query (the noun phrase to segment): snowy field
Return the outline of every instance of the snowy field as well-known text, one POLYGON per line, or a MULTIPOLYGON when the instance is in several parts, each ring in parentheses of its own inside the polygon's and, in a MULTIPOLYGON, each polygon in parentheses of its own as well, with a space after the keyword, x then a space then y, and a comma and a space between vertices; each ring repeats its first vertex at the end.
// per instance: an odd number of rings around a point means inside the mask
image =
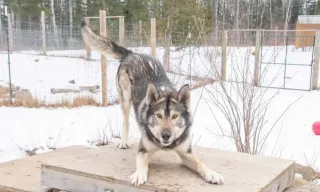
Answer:
MULTIPOLYGON (((38 148, 39 152, 48 151, 52 149, 72 145, 93 145, 100 138, 102 133, 106 133, 110 136, 119 135, 122 128, 122 115, 119 105, 107 107, 85 107, 70 109, 61 108, 55 109, 47 109, 43 108, 37 109, 0 107, 0 162, 8 161, 26 156, 25 151, 38 148)), ((320 91, 302 91, 280 90, 275 99, 270 103, 266 118, 271 125, 293 101, 302 96, 300 100, 294 104, 274 129, 262 154, 263 155, 295 160, 299 163, 313 166, 320 173, 320 137, 313 134, 311 130, 312 123, 320 120, 319 112, 320 104, 320 91)), ((50 89, 53 88, 82 85, 101 85, 100 64, 100 54, 93 53, 93 62, 78 58, 68 58, 64 56, 84 56, 86 51, 80 51, 50 52, 49 55, 56 56, 41 56, 34 53, 16 53, 11 55, 12 83, 30 90, 33 95, 41 100, 51 103, 63 98, 71 99, 76 94, 50 94, 50 89), (75 80, 76 85, 67 84, 71 80, 75 80)), ((217 109, 208 107, 206 102, 203 98, 209 95, 201 87, 192 91, 192 110, 194 114, 193 143, 197 145, 235 151, 235 147, 230 138, 219 135, 219 124, 225 127, 229 127, 225 118, 217 109), (214 120, 216 116, 218 121, 214 120)), ((212 67, 205 56, 209 52, 213 54, 218 70, 220 61, 220 50, 214 47, 209 49, 199 48, 191 48, 171 53, 171 58, 173 71, 178 71, 185 74, 190 74, 205 77, 213 76, 212 67)), ((248 69, 253 73, 254 54, 254 48, 228 48, 227 79, 233 81, 243 74, 244 64, 249 64, 248 69)), ((281 86, 283 81, 283 65, 276 65, 271 63, 283 63, 285 52, 283 46, 276 49, 266 47, 262 52, 262 61, 268 63, 268 70, 263 81, 266 85, 281 86)), ((309 88, 310 67, 292 66, 287 68, 286 83, 290 88, 305 89, 309 88)), ((287 63, 311 65, 312 52, 303 52, 290 47, 288 50, 287 63)), ((115 75, 118 66, 118 62, 108 62, 108 94, 109 100, 115 100, 117 96, 115 85, 115 75)), ((0 57, 0 80, 8 81, 7 55, 2 53, 0 57)), ((131 111, 131 124, 130 131, 131 141, 138 138, 140 133, 135 121, 133 111, 131 111)), ((176 86, 179 87, 190 80, 185 77, 170 75, 176 86)), ((162 61, 163 49, 157 49, 157 57, 162 61)), ((101 91, 93 95, 96 100, 101 101, 101 91)), ((278 91, 277 89, 270 89, 265 93, 271 95, 278 91)), ((150 53, 150 49, 135 49, 140 52, 150 53)))
MULTIPOLYGON (((101 88, 101 69, 100 60, 101 56, 97 52, 92 52, 92 61, 88 61, 82 58, 73 58, 76 57, 84 57, 86 54, 85 50, 77 51, 58 51, 48 52, 48 56, 39 55, 39 52, 22 52, 11 54, 11 77, 13 84, 29 90, 34 97, 43 102, 49 104, 60 102, 64 100, 72 101, 75 96, 84 95, 91 95, 97 102, 102 103, 101 91, 95 94, 87 92, 75 93, 71 93, 51 94, 51 88, 61 88, 78 89, 79 86, 92 86, 99 85, 101 88), (69 84, 70 80, 74 80, 76 84, 69 84)), ((189 65, 202 56, 187 55, 184 50, 180 52, 175 52, 171 54, 171 70, 176 73, 168 74, 171 81, 178 87, 186 83, 192 84, 197 83, 192 81, 187 77, 188 75, 206 77, 210 75, 206 67, 209 62, 203 62, 196 66, 189 65), (177 73, 184 75, 174 74, 177 73)), ((117 99, 117 95, 115 83, 115 77, 119 64, 117 61, 108 61, 107 72, 107 79, 108 101, 111 103, 117 99)), ((1 63, 0 66, 0 81, 8 82, 9 77, 7 59, 7 54, 3 53, 0 56, 1 63)), ((149 54, 148 48, 137 48, 133 51, 149 54)), ((163 50, 159 48, 157 54, 158 59, 162 60, 163 50)))
MULTIPOLYGON (((96 142, 105 130, 110 137, 112 133, 119 136, 122 123, 122 115, 119 105, 105 108, 85 107, 70 109, 44 109, 12 108, 0 107, 0 162, 6 161, 26 156, 25 150, 32 150, 37 148, 47 152, 51 148, 55 148, 73 145, 91 145, 91 142, 96 142)), ((263 155, 278 157, 297 160, 297 162, 304 164, 314 163, 315 168, 320 172, 320 162, 318 156, 320 153, 320 140, 319 136, 314 136, 311 130, 312 123, 319 120, 320 96, 320 92, 303 92, 282 90, 270 105, 267 117, 270 123, 279 116, 285 107, 302 95, 304 97, 296 103, 288 112, 271 134, 266 149, 262 154, 263 155), (274 142, 278 139, 278 143, 274 142), (280 135, 279 139, 276 138, 280 135)), ((199 89, 192 91, 192 108, 194 115, 194 125, 192 129, 194 144, 228 150, 236 150, 229 138, 225 137, 219 136, 219 129, 211 111, 207 104, 200 96, 204 97, 206 93, 201 93, 201 87, 199 89)), ((131 117, 130 137, 137 139, 140 134, 135 122, 132 110, 131 117)), ((223 116, 216 109, 215 116, 219 117, 219 124, 228 126, 223 116)))

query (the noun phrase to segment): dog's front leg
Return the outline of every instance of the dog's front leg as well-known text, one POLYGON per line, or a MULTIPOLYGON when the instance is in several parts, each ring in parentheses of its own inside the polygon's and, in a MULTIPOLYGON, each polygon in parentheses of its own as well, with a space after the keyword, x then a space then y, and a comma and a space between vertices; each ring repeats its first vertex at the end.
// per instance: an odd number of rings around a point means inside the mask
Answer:
POLYGON ((198 172, 207 182, 220 185, 224 183, 224 181, 223 177, 219 174, 215 172, 210 169, 195 156, 192 152, 191 146, 186 150, 177 150, 177 152, 181 158, 183 162, 183 164, 194 171, 198 172))
POLYGON ((137 186, 141 184, 142 184, 146 183, 147 179, 148 169, 148 165, 149 161, 148 159, 149 153, 143 150, 139 150, 139 151, 136 156, 136 172, 131 175, 130 180, 131 184, 133 184, 137 186))

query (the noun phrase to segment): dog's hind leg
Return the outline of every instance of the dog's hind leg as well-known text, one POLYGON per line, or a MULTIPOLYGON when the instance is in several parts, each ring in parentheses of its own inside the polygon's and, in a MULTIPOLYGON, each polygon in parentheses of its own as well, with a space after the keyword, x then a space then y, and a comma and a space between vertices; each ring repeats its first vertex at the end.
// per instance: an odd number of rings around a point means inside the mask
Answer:
POLYGON ((121 135, 121 140, 118 146, 118 148, 124 149, 129 148, 128 144, 129 124, 129 120, 130 110, 132 105, 131 96, 131 82, 128 73, 124 70, 120 70, 117 76, 117 88, 120 100, 121 107, 123 115, 123 127, 121 135))

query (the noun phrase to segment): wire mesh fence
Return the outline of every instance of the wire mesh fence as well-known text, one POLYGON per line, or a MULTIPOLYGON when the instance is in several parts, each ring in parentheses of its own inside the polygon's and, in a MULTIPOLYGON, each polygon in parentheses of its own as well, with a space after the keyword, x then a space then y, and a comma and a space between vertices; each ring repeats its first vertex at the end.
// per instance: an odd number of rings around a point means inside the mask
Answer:
MULTIPOLYGON (((61 102, 65 99, 71 100, 86 91, 85 96, 91 96, 97 103, 101 103, 101 83, 100 54, 93 52, 91 61, 86 61, 86 48, 80 33, 80 22, 78 26, 59 23, 54 24, 50 21, 46 21, 45 26, 46 57, 39 59, 38 55, 43 54, 43 31, 41 22, 12 23, 12 43, 11 47, 12 53, 12 83, 16 86, 20 86, 30 90, 30 94, 44 102, 61 102), (48 56, 74 57, 69 60, 55 58, 48 58, 48 56), (54 93, 51 91, 59 89, 68 92, 54 93), (27 55, 16 56, 16 53, 23 53, 27 55), (100 87, 96 90, 92 88, 96 86, 100 87), (34 70, 30 73, 25 72, 29 70, 34 70), (84 91, 80 87, 87 87, 84 91)), ((156 57, 163 63, 170 78, 177 88, 187 83, 193 88, 221 79, 223 56, 222 43, 224 31, 214 31, 208 34, 198 33, 192 34, 186 31, 172 31, 168 34, 158 33, 156 41, 156 57)), ((227 34, 226 74, 226 81, 252 81, 253 76, 257 38, 256 34, 257 30, 229 30, 227 34), (251 80, 234 78, 243 76, 244 69, 249 69, 251 80)), ((290 46, 292 52, 300 50, 310 52, 311 48, 308 36, 304 33, 299 33, 292 31, 261 30, 260 46, 261 50, 261 62, 266 62, 265 58, 276 61, 278 57, 287 56, 281 51, 290 46), (283 41, 286 36, 288 41, 283 41)), ((124 22, 124 46, 138 53, 151 54, 151 26, 150 21, 139 21, 135 22, 124 22)), ((108 61, 108 92, 109 102, 113 103, 117 101, 115 82, 115 74, 119 62, 108 61)), ((120 43, 120 23, 118 18, 108 18, 106 23, 108 36, 115 42, 120 43)), ((8 25, 3 25, 6 21, 2 19, 0 31, 0 57, 5 61, 7 45, 7 39, 8 25)), ((99 18, 91 18, 88 26, 96 33, 100 35, 100 27, 99 18)), ((7 82, 8 77, 6 63, 1 61, 0 76, 0 81, 7 82)))

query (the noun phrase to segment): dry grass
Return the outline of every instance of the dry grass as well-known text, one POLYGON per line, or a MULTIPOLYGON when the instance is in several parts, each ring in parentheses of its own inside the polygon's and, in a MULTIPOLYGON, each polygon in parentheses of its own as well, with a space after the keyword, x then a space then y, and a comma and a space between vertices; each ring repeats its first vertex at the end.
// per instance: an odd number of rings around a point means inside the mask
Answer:
POLYGON ((193 89, 195 89, 205 86, 209 84, 213 84, 215 81, 214 79, 208 78, 201 78, 203 79, 198 79, 195 84, 194 83, 191 87, 191 91, 193 89))
POLYGON ((87 142, 98 147, 99 147, 111 144, 115 141, 112 140, 116 139, 120 139, 120 133, 118 132, 114 132, 114 131, 111 127, 110 121, 107 125, 102 128, 98 129, 97 130, 97 134, 92 140, 88 140, 87 142))
MULTIPOLYGON (((13 101, 12 105, 8 96, 6 96, 0 92, 0 106, 11 107, 16 107, 37 108, 62 108, 60 107, 69 108, 75 108, 85 106, 94 106, 98 107, 102 105, 96 101, 92 96, 79 96, 75 97, 72 101, 66 100, 64 99, 59 102, 57 102, 53 104, 46 104, 46 103, 35 98, 30 95, 27 96, 22 94, 22 95, 17 94, 13 100, 13 101)), ((113 105, 118 103, 118 101, 113 102, 108 105, 113 105)))
MULTIPOLYGON (((38 100, 38 99, 33 97, 30 92, 25 90, 23 91, 19 91, 15 90, 14 95, 13 103, 11 105, 8 89, 0 87, 0 108, 1 106, 10 107, 14 107, 37 108, 75 108, 85 106, 90 106, 101 107, 102 105, 103 104, 97 102, 92 96, 77 96, 71 101, 64 99, 60 101, 53 104, 47 104, 43 101, 38 100)), ((209 78, 192 77, 196 82, 196 83, 192 85, 191 89, 196 89, 206 85, 214 83, 214 80, 209 78)), ((109 102, 108 106, 110 106, 119 104, 119 100, 116 100, 112 102, 109 102)))
MULTIPOLYGON (((13 98, 13 102, 11 105, 9 96, 4 96, 1 91, 0 94, 0 108, 1 106, 10 107, 16 107, 37 108, 75 108, 85 106, 90 106, 101 107, 102 105, 95 100, 92 96, 77 96, 71 101, 64 99, 60 101, 53 104, 47 104, 44 102, 32 97, 33 96, 22 97, 18 97, 16 96, 14 100, 13 98)), ((116 105, 119 104, 119 100, 114 100, 116 101, 110 102, 108 106, 116 105)))
POLYGON ((12 104, 10 102, 10 97, 7 92, 4 88, 0 88, 0 106, 13 107, 25 107, 30 108, 39 107, 43 105, 40 101, 32 97, 30 93, 25 91, 22 91, 16 92, 14 96, 14 100, 12 104))
POLYGON ((90 96, 78 96, 73 99, 72 107, 90 106, 100 106, 100 104, 95 101, 97 100, 94 100, 94 98, 90 96))

